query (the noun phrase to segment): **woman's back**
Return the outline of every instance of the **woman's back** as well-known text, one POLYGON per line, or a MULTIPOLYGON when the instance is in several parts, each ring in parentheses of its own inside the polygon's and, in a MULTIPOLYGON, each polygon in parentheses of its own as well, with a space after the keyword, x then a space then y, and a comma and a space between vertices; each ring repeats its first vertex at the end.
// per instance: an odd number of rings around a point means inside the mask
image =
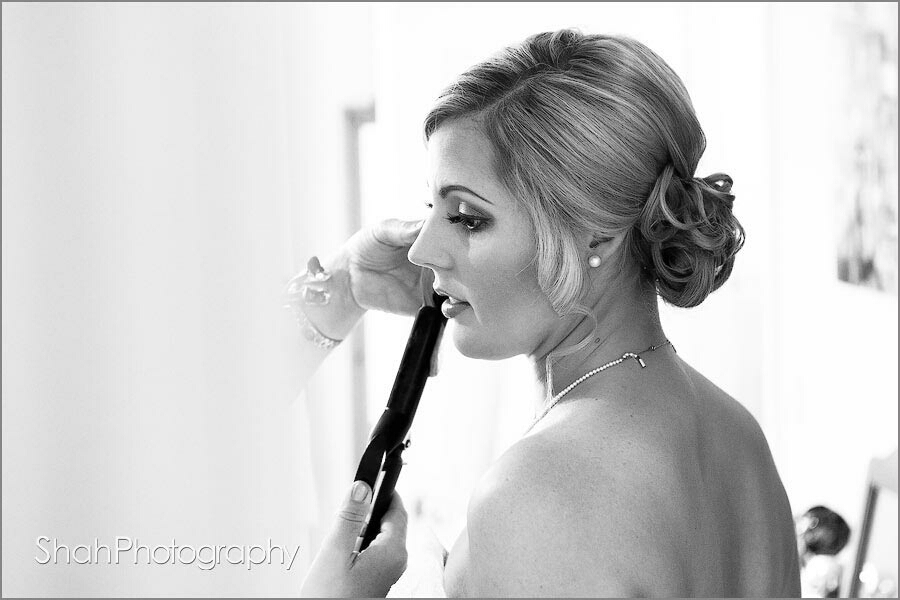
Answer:
POLYGON ((450 553, 445 580, 449 595, 526 595, 799 596, 799 574, 790 509, 762 432, 746 410, 675 356, 634 379, 610 377, 584 389, 579 397, 554 408, 532 435, 522 439, 504 454, 481 481, 469 507, 468 528, 450 553))
POLYGON ((800 596, 799 567, 792 515, 787 497, 777 472, 766 440, 756 421, 745 408, 687 365, 682 363, 696 392, 692 411, 698 423, 698 458, 705 478, 701 492, 709 498, 713 526, 719 535, 717 550, 722 558, 724 595, 744 597, 773 597, 800 596))

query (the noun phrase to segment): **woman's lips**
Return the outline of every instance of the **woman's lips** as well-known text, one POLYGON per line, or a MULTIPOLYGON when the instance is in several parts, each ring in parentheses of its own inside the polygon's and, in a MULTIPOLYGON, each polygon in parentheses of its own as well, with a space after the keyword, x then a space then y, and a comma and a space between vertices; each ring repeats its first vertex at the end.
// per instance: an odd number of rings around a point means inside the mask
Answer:
POLYGON ((470 308, 470 304, 466 302, 450 299, 449 298, 441 304, 441 311, 444 316, 449 319, 453 318, 457 316, 468 308, 470 308))

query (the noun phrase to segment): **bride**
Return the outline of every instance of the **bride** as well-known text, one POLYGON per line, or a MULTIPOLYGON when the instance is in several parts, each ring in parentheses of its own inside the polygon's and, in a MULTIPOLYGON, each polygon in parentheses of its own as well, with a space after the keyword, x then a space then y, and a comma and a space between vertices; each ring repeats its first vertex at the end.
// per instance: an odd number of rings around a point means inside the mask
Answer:
MULTIPOLYGON (((499 458, 475 489, 468 508, 467 525, 447 556, 443 583, 449 596, 799 596, 798 560, 791 511, 765 439, 757 423, 742 406, 681 359, 661 328, 657 298, 680 307, 695 307, 728 279, 745 234, 732 212, 731 178, 721 173, 701 179, 694 173, 706 143, 684 84, 658 55, 632 39, 566 30, 538 34, 470 69, 444 91, 425 121, 431 192, 429 217, 419 224, 389 221, 358 233, 322 268, 315 260, 300 281, 308 288, 298 313, 309 340, 311 370, 370 308, 410 314, 420 305, 417 285, 423 272, 447 300, 442 307, 454 345, 467 357, 492 360, 527 354, 547 395, 526 435, 499 458)), ((352 549, 373 494, 363 482, 355 482, 301 589, 303 596, 384 596, 406 567, 405 512, 396 494, 377 539, 358 556, 352 549)))

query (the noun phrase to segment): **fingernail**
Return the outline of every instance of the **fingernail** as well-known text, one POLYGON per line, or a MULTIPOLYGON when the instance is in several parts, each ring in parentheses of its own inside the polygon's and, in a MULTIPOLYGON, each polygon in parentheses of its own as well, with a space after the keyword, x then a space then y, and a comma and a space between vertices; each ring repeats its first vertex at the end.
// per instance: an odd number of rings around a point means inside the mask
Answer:
POLYGON ((424 219, 419 221, 411 221, 406 223, 406 228, 403 234, 409 239, 414 239, 418 236, 422 229, 424 223, 424 219))
POLYGON ((369 493, 369 487, 364 481, 358 481, 354 483, 352 490, 351 495, 352 500, 356 502, 362 502, 368 499, 369 493))

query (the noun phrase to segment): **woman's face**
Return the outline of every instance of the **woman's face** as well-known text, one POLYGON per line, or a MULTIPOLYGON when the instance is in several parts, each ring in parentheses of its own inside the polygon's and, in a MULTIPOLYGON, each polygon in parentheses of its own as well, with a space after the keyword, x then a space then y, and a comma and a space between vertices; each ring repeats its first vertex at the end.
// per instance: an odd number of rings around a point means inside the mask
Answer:
POLYGON ((532 262, 536 247, 531 220, 493 172, 493 152, 486 137, 467 119, 442 124, 432 135, 428 144, 429 215, 409 253, 409 261, 434 271, 434 288, 451 299, 441 307, 449 321, 454 343, 461 353, 472 358, 497 359, 532 353, 562 323, 537 283, 536 269, 532 262))

